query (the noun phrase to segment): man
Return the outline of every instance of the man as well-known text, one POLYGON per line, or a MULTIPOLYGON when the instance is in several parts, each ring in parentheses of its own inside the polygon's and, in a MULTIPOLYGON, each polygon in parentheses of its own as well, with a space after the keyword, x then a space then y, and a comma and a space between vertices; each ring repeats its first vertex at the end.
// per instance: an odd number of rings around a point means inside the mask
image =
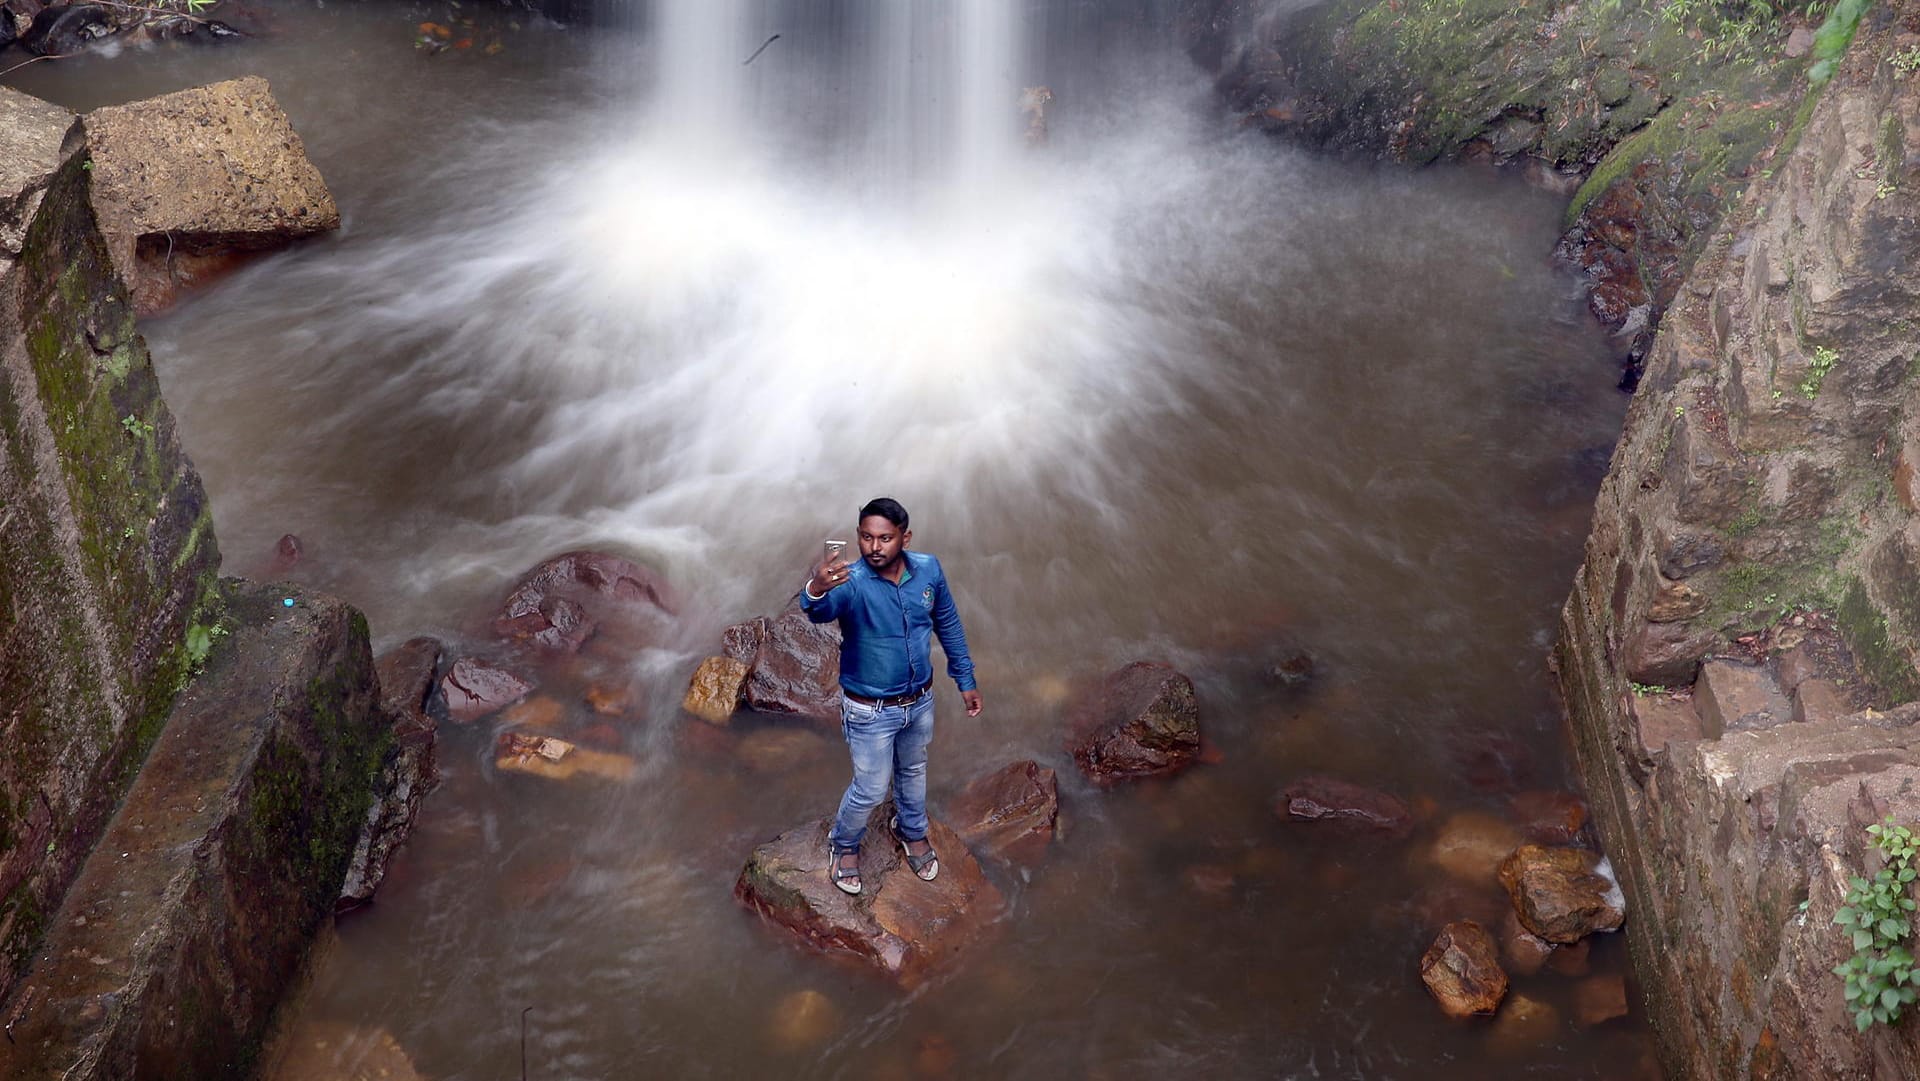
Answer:
POLYGON ((876 498, 861 508, 856 532, 861 561, 853 565, 830 555, 819 564, 803 589, 802 608, 814 623, 838 620, 843 636, 840 667, 844 735, 850 748, 854 776, 838 807, 831 833, 830 880, 847 894, 860 895, 859 852, 869 814, 885 798, 891 778, 897 813, 889 827, 916 876, 930 882, 938 873, 937 855, 927 839, 926 766, 934 719, 930 636, 937 635, 969 717, 978 716, 983 708, 961 622, 939 562, 933 556, 906 550, 912 536, 907 511, 892 498, 876 498))

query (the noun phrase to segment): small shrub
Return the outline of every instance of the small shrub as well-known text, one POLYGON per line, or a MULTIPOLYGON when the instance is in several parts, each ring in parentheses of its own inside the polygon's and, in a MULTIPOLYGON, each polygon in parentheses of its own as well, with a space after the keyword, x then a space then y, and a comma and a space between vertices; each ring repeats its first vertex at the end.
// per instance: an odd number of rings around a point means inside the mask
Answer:
POLYGON ((1904 1008, 1916 1001, 1916 983, 1920 983, 1911 951, 1900 943, 1912 935, 1911 915, 1917 904, 1907 893, 1916 876, 1914 835, 1907 827, 1897 826, 1890 815, 1884 823, 1866 827, 1872 846, 1882 852, 1883 864, 1872 881, 1856 876, 1851 879, 1849 892, 1832 920, 1848 936, 1855 953, 1832 971, 1844 980, 1844 996, 1858 1031, 1864 1032, 1876 1023, 1890 1025, 1898 1021, 1904 1008))

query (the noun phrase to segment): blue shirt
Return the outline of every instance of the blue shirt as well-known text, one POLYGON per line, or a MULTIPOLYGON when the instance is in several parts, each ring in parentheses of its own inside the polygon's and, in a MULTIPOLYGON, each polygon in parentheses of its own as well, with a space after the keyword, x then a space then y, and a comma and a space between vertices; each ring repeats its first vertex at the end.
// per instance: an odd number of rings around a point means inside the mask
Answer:
POLYGON ((897 587, 861 560, 848 566, 848 580, 816 601, 802 589, 801 607, 815 624, 838 620, 843 638, 840 659, 840 681, 845 691, 868 698, 894 697, 916 691, 931 682, 930 636, 937 634, 947 658, 947 672, 962 692, 977 688, 959 614, 937 558, 907 550, 901 580, 897 587))

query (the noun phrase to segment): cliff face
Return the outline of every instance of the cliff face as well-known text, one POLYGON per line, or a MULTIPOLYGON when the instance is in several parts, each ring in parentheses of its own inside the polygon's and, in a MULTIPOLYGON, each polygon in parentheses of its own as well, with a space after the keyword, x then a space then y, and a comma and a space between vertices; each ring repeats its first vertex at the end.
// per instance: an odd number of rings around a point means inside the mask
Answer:
POLYGON ((1871 872, 1862 828, 1889 813, 1909 824, 1920 818, 1920 708, 1769 724, 1720 723, 1700 661, 1735 653, 1755 677, 1788 679, 1795 638, 1830 619, 1842 633, 1863 678, 1842 690, 1880 705, 1915 698, 1920 626, 1915 467, 1920 448, 1920 289, 1911 275, 1920 213, 1920 171, 1908 149, 1920 134, 1920 89, 1905 58, 1920 58, 1914 5, 1884 4, 1868 17, 1835 78, 1811 108, 1802 138, 1718 228, 1661 329, 1598 503, 1587 555, 1564 615, 1557 661, 1590 796, 1635 913, 1627 926, 1672 1071, 1683 1076, 1913 1077, 1920 1068, 1920 1041, 1911 1025, 1856 1036, 1831 969, 1852 953, 1831 921, 1851 876, 1871 872), (1648 693, 1650 684, 1688 686, 1699 679, 1692 699, 1648 693))
POLYGON ((47 922, 163 723, 174 696, 212 644, 214 582, 218 559, 205 492, 180 447, 124 288, 112 271, 89 204, 84 150, 70 114, 0 87, 0 283, 0 620, 0 995, 14 983, 39 942, 47 922))

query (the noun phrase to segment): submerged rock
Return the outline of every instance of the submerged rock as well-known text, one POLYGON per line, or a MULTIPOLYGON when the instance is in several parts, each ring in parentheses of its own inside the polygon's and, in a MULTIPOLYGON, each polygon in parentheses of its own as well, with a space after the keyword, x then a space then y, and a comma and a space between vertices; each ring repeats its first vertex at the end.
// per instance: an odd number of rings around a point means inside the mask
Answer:
POLYGON ((590 749, 566 740, 534 734, 509 731, 500 733, 495 745, 495 768, 503 772, 523 773, 554 780, 566 780, 582 775, 617 781, 630 780, 637 771, 637 763, 630 755, 590 749))
POLYGON ((1191 680, 1167 665, 1136 661, 1108 675, 1089 703, 1077 714, 1073 726, 1076 736, 1070 750, 1081 769, 1094 780, 1105 783, 1173 773, 1191 764, 1200 753, 1200 730, 1197 704, 1191 680))
POLYGON ((1450 816, 1440 827, 1432 842, 1422 853, 1426 862, 1454 878, 1474 883, 1491 883, 1502 861, 1523 841, 1520 833, 1512 824, 1492 815, 1476 811, 1463 811, 1450 816))
MULTIPOLYGON (((112 11, 104 5, 85 3, 51 5, 40 9, 34 16, 28 28, 19 36, 19 43, 29 51, 41 56, 70 56, 84 51, 89 44, 115 34, 117 27, 112 11)), ((12 12, 0 11, 0 20, 11 21, 12 12)))
POLYGON ((1295 781, 1286 788, 1279 800, 1276 810, 1287 817, 1311 821, 1338 821, 1395 833, 1404 833, 1411 828, 1412 816, 1406 804, 1395 796, 1349 782, 1322 776, 1312 776, 1295 781))
POLYGON ((1530 932, 1550 942, 1570 944, 1596 931, 1617 931, 1624 921, 1625 898, 1604 856, 1589 849, 1522 845, 1499 866, 1499 877, 1512 899, 1520 921, 1530 932))
POLYGON ((948 963, 979 938, 1001 912, 1005 902, 958 835, 935 819, 928 835, 939 855, 940 872, 934 882, 921 881, 906 867, 886 830, 893 806, 889 800, 871 816, 860 863, 864 892, 857 897, 844 894, 828 880, 827 819, 794 828, 755 849, 734 886, 737 899, 814 950, 853 957, 906 983, 914 983, 948 963))
POLYGON ((769 1027, 770 1043, 781 1051, 796 1052, 819 1046, 827 1041, 840 1026, 839 1012, 825 994, 813 989, 804 989, 785 996, 775 1005, 769 1027))
POLYGON ((956 831, 971 846, 991 856, 1019 863, 1034 863, 1040 859, 1055 836, 1060 811, 1056 772, 1025 759, 974 779, 946 807, 956 831))
POLYGON ((268 1075, 268 1081, 424 1081, 410 1057, 390 1031, 384 1028, 354 1029, 340 1023, 302 1020, 284 1037, 283 1050, 274 1069, 268 1075))
POLYGON ((1587 820, 1587 807, 1583 800, 1569 792, 1534 791, 1517 794, 1508 802, 1528 840, 1544 844, 1570 844, 1578 837, 1587 820))
POLYGON ((1420 967, 1422 981, 1446 1014, 1455 1018, 1492 1014, 1497 1010, 1508 989, 1508 977, 1497 962, 1498 951, 1490 935, 1479 925, 1471 921, 1460 921, 1446 926, 1421 958, 1420 967))

